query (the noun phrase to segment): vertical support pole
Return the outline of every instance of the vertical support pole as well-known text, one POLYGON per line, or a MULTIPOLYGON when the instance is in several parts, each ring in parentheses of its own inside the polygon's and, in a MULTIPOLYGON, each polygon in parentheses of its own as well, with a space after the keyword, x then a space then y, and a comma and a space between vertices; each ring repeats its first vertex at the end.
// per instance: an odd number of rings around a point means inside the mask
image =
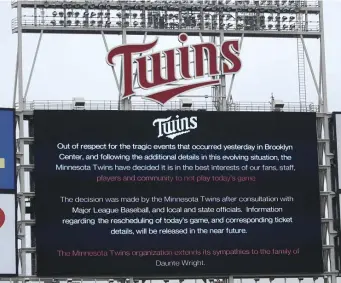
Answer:
MULTIPOLYGON (((133 84, 133 88, 135 88, 135 86, 137 78, 137 68, 134 74, 133 84)), ((147 32, 145 32, 143 39, 143 45, 146 41, 147 37, 147 32)), ((141 56, 144 54, 142 53, 141 52, 139 56, 141 56)))
MULTIPOLYGON (((18 2, 17 7, 18 29, 18 101, 19 107, 17 115, 18 115, 19 139, 19 144, 18 151, 21 153, 19 163, 20 161, 19 174, 19 187, 20 193, 24 193, 25 191, 25 177, 23 165, 25 161, 24 156, 24 117, 23 112, 25 108, 24 101, 23 71, 23 65, 22 54, 23 50, 22 41, 23 37, 22 28, 22 9, 21 2, 18 2)), ((22 221, 18 232, 22 235, 21 240, 21 248, 19 254, 21 265, 21 276, 27 276, 26 257, 26 250, 22 250, 26 248, 26 232, 25 225, 22 221)), ((20 216, 21 221, 25 220, 26 210, 25 199, 23 195, 24 194, 20 194, 19 200, 20 216)))
MULTIPOLYGON (((320 55, 319 70, 319 92, 321 96, 322 90, 322 51, 320 47, 320 55)), ((322 100, 320 104, 321 106, 322 104, 322 100)))
MULTIPOLYGON (((229 92, 228 90, 227 102, 230 102, 232 95, 232 90, 236 74, 233 74, 232 77, 230 85, 229 92)), ((244 38, 244 34, 243 32, 240 42, 240 47, 239 49, 241 53, 241 50, 244 38)))
MULTIPOLYGON (((220 79, 221 83, 220 88, 220 102, 221 104, 219 108, 222 111, 227 111, 227 103, 226 82, 226 76, 225 74, 221 74, 220 79)), ((222 31, 220 34, 220 48, 221 48, 224 41, 224 34, 222 31)), ((220 65, 222 65, 223 58, 221 54, 220 57, 220 65)))
POLYGON ((34 25, 36 28, 37 24, 37 5, 35 5, 34 8, 34 25))
POLYGON ((23 77, 23 69, 22 50, 23 52, 22 39, 23 36, 22 31, 22 11, 21 4, 22 3, 18 2, 17 12, 18 22, 18 87, 19 95, 18 99, 19 105, 20 110, 23 110, 24 106, 24 100, 23 95, 24 97, 23 77))
POLYGON ((323 4, 323 1, 319 1, 320 5, 320 28, 321 36, 320 40, 321 60, 321 64, 322 86, 321 91, 322 89, 323 108, 323 112, 326 113, 328 112, 328 108, 327 103, 328 102, 327 97, 327 90, 326 71, 326 67, 325 48, 325 44, 324 25, 323 4))
MULTIPOLYGON (((221 101, 220 90, 220 86, 212 86, 211 88, 211 92, 212 96, 213 104, 217 111, 221 111, 221 101)), ((216 44, 216 40, 215 36, 210 36, 209 39, 211 43, 216 44)), ((213 76, 212 79, 214 79, 218 78, 218 76, 213 76)), ((206 60, 208 60, 208 58, 206 55, 206 60)))
POLYGON ((16 62, 15 76, 14 85, 13 102, 13 106, 11 107, 15 108, 16 101, 17 97, 17 93, 18 79, 18 51, 17 49, 16 62))
MULTIPOLYGON (((123 85, 123 79, 124 63, 124 59, 122 55, 121 59, 120 74, 119 80, 120 92, 122 95, 123 85)), ((122 44, 123 46, 126 42, 126 38, 125 29, 123 26, 122 31, 122 44)), ((123 108, 121 108, 124 110, 127 110, 123 108)), ((123 100, 122 103, 123 104, 124 104, 123 100)), ((123 12, 122 15, 124 14, 123 12)))
MULTIPOLYGON (((211 89, 211 97, 213 105, 216 109, 216 110, 220 111, 219 107, 220 105, 218 100, 220 97, 217 98, 217 87, 219 86, 212 86, 211 89)), ((199 33, 200 39, 202 43, 204 43, 204 39, 202 33, 199 33)), ((214 37, 210 37, 210 42, 216 43, 214 37)), ((205 52, 205 60, 209 61, 208 60, 208 56, 205 52)), ((202 15, 202 20, 203 18, 203 14, 202 15)), ((201 11, 203 12, 203 10, 201 11)))
MULTIPOLYGON (((130 98, 126 98, 122 100, 122 96, 121 99, 121 109, 124 110, 131 110, 131 100, 130 98)), ((124 75, 123 77, 124 69, 123 59, 122 57, 121 63, 121 67, 120 84, 120 92, 123 93, 122 91, 123 87, 123 83, 124 75)), ((127 28, 123 27, 122 32, 122 43, 123 45, 127 43, 127 38, 126 29, 127 28)))

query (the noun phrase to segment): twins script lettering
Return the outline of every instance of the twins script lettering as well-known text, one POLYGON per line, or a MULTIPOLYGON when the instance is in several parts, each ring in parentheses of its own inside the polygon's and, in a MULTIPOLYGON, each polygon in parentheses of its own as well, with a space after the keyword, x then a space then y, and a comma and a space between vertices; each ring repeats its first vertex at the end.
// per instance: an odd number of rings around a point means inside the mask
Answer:
MULTIPOLYGON (((155 53, 134 59, 134 55, 148 51, 155 47, 158 42, 158 38, 152 42, 144 44, 128 44, 119 46, 114 48, 108 52, 106 60, 110 66, 114 66, 114 59, 122 55, 123 71, 122 99, 135 95, 134 84, 133 62, 137 63, 137 83, 143 89, 147 90, 184 80, 192 80, 205 77, 208 73, 207 80, 189 84, 174 87, 147 95, 145 98, 150 99, 162 105, 171 99, 182 93, 198 88, 220 84, 220 79, 212 78, 220 75, 237 73, 241 67, 241 61, 239 57, 239 44, 238 40, 231 40, 223 42, 220 47, 220 52, 216 45, 210 42, 184 46, 155 53), (151 79, 148 79, 147 60, 151 60, 152 64, 151 79), (194 52, 194 70, 190 69, 191 63, 190 54, 191 50, 194 52), (162 69, 164 65, 166 75, 162 76, 162 69), (205 60, 207 57, 207 71, 205 71, 205 60), (222 60, 218 63, 219 52, 222 60), (176 59, 177 52, 179 55, 179 63, 176 59), (165 56, 165 64, 161 62, 165 56), (177 71, 177 65, 179 65, 179 70, 177 71), (178 77, 176 73, 181 73, 178 77)), ((179 35, 179 40, 183 45, 188 39, 188 35, 183 33, 179 35)))

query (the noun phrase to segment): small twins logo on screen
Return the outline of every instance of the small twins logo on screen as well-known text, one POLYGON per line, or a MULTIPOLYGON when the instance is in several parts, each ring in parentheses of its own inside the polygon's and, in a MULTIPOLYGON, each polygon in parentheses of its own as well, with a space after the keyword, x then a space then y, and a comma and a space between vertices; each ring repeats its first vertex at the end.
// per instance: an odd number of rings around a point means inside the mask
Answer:
POLYGON ((154 120, 153 122, 153 126, 157 126, 158 128, 158 138, 165 136, 166 137, 172 140, 178 136, 188 133, 192 130, 196 129, 197 127, 197 116, 179 118, 179 115, 176 115, 174 119, 172 116, 171 116, 167 118, 159 118, 154 120))

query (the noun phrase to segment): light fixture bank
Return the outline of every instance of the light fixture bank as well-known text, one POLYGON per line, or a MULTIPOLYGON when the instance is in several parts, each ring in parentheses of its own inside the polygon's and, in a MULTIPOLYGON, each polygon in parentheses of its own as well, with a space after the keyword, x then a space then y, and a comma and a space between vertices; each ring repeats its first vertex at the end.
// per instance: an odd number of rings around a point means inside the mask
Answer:
POLYGON ((147 90, 183 80, 190 80, 208 78, 194 83, 174 87, 147 95, 145 98, 152 100, 162 105, 171 99, 182 93, 192 90, 208 86, 219 85, 221 82, 220 78, 213 77, 236 73, 241 69, 241 61, 239 57, 239 40, 233 40, 226 41, 221 44, 220 49, 213 43, 209 42, 190 45, 184 45, 188 38, 188 34, 182 33, 177 37, 183 46, 176 48, 157 52, 134 59, 134 55, 152 50, 158 44, 158 38, 151 43, 141 44, 127 44, 115 47, 108 52, 106 59, 107 63, 111 66, 115 65, 114 59, 122 55, 123 74, 122 99, 135 95, 133 63, 137 63, 137 82, 141 89, 147 90), (149 72, 147 65, 147 60, 151 60, 152 67, 149 72), (165 77, 162 73, 163 68, 165 69, 165 77), (192 51, 194 54, 192 59, 190 55, 192 51), (205 66, 205 61, 207 61, 207 72, 205 66), (179 54, 179 58, 175 57, 179 54), (195 64, 191 64, 193 60, 195 64))

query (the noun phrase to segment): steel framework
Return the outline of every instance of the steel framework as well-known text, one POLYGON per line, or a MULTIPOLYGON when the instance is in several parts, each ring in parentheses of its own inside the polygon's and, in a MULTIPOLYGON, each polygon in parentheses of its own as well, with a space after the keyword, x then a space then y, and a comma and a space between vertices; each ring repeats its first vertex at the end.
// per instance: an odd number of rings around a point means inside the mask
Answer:
MULTIPOLYGON (((329 115, 327 105, 327 89, 325 61, 323 14, 323 1, 264 1, 205 0, 199 1, 189 0, 177 1, 173 0, 165 1, 160 0, 112 1, 85 0, 69 1, 40 1, 20 0, 12 2, 12 7, 17 10, 17 18, 12 21, 12 30, 18 37, 16 68, 14 88, 13 105, 16 109, 17 129, 18 136, 17 142, 18 206, 21 213, 18 220, 19 260, 19 277, 15 279, 23 282, 27 280, 52 280, 52 278, 37 278, 35 274, 35 261, 34 214, 30 207, 34 198, 34 182, 30 175, 34 167, 34 160, 27 149, 33 142, 32 114, 34 109, 72 109, 72 101, 27 101, 27 96, 43 34, 47 33, 78 34, 98 34, 102 36, 106 49, 109 49, 106 40, 106 34, 121 34, 123 44, 127 42, 128 35, 144 35, 145 42, 147 35, 177 35, 183 32, 193 36, 199 36, 203 41, 203 36, 210 36, 211 40, 221 42, 228 36, 241 37, 240 45, 245 37, 298 38, 299 79, 299 103, 286 104, 284 111, 309 111, 317 113, 317 124, 318 142, 323 250, 323 257, 325 270, 323 274, 290 274, 286 277, 295 277, 301 281, 302 277, 321 278, 326 282, 335 283, 338 273, 336 269, 334 238, 336 234, 333 224, 332 200, 335 196, 331 184, 331 160, 333 156, 330 151, 329 130, 329 115), (23 33, 40 33, 39 39, 26 89, 23 80, 23 33), (317 105, 307 104, 305 94, 305 81, 300 72, 306 58, 317 93, 317 105), (320 43, 320 70, 317 77, 314 72, 305 43, 305 38, 318 38, 320 43), (28 256, 32 258, 32 273, 27 265, 28 256), (28 240, 27 227, 31 227, 31 241, 28 240)), ((194 109, 203 109, 215 111, 273 111, 269 103, 240 103, 232 101, 232 89, 235 76, 234 74, 228 87, 224 75, 221 79, 222 85, 212 88, 212 94, 203 101, 192 104, 194 109)), ((179 109, 178 101, 169 103, 163 108, 150 103, 143 103, 129 99, 112 102, 85 101, 86 108, 95 110, 140 109, 179 109)), ((121 89, 121 81, 122 73, 118 74, 116 69, 112 68, 115 82, 119 93, 121 89)), ((284 277, 274 274, 263 274, 271 280, 275 277, 284 277)), ((223 280, 232 283, 234 278, 230 277, 223 280)))

